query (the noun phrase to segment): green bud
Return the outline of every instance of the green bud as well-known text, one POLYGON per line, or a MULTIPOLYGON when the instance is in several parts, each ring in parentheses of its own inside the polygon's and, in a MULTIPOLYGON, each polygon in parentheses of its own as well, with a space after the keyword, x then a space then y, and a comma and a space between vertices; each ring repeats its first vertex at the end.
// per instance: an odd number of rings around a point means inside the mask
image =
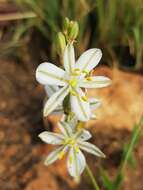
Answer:
POLYGON ((69 27, 70 23, 69 19, 66 17, 64 20, 63 27, 65 32, 66 31, 67 31, 69 27))
POLYGON ((66 46, 66 42, 65 37, 62 32, 59 32, 57 36, 57 44, 59 48, 60 52, 63 52, 66 46))
POLYGON ((76 39, 77 36, 79 31, 79 26, 77 22, 73 22, 69 32, 69 39, 72 40, 76 39))

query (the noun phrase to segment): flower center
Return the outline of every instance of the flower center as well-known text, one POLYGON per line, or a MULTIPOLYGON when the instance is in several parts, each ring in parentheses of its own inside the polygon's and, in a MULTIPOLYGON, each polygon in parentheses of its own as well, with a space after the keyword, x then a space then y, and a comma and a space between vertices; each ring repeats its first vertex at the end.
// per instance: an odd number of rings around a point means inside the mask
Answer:
POLYGON ((64 143, 73 147, 75 145, 76 141, 75 139, 71 138, 67 138, 64 143))
POLYGON ((77 86, 78 82, 77 78, 73 78, 69 80, 69 85, 73 88, 75 88, 77 86))
POLYGON ((68 146, 74 147, 74 148, 77 154, 79 151, 79 149, 76 143, 76 139, 72 138, 68 138, 65 142, 65 144, 70 145, 68 146))
POLYGON ((58 158, 61 159, 62 159, 66 152, 67 145, 75 149, 76 153, 80 152, 79 151, 79 148, 76 143, 76 139, 74 138, 68 138, 64 140, 63 143, 63 144, 65 147, 63 150, 62 149, 58 155, 58 158))

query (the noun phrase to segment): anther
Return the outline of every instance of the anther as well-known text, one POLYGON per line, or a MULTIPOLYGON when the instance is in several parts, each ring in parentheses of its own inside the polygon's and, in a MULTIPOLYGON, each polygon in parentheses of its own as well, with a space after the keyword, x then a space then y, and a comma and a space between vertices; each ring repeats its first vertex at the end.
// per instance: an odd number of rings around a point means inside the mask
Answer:
POLYGON ((77 96, 77 94, 74 90, 70 90, 71 95, 76 96, 77 96))
POLYGON ((85 70, 83 70, 82 73, 88 75, 89 72, 85 70))
POLYGON ((79 151, 79 149, 76 145, 75 147, 75 152, 78 153, 79 151))
POLYGON ((79 68, 75 68, 77 69, 74 69, 73 74, 75 76, 79 76, 81 74, 81 70, 79 68))
POLYGON ((86 102, 88 101, 88 98, 86 96, 82 96, 81 99, 86 102))
POLYGON ((77 79, 75 78, 70 80, 69 81, 70 86, 75 87, 76 87, 77 83, 77 79))
POLYGON ((90 77, 86 77, 86 80, 91 81, 92 81, 92 77, 88 76, 90 77))
POLYGON ((81 131, 81 129, 83 129, 85 125, 84 122, 79 122, 77 125, 77 131, 81 131))
POLYGON ((62 159, 65 153, 64 149, 59 153, 58 158, 61 159, 62 159))
POLYGON ((75 68, 74 71, 82 71, 78 68, 75 68))
POLYGON ((73 157, 71 155, 69 158, 70 165, 72 163, 73 159, 73 157))

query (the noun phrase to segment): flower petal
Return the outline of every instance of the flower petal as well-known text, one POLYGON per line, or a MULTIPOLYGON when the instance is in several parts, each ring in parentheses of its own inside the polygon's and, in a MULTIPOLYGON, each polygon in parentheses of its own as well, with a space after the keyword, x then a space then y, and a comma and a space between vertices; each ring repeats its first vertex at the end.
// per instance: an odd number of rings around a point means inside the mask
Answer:
MULTIPOLYGON (((47 96, 50 97, 56 92, 61 89, 57 86, 46 85, 44 86, 47 96)), ((58 105, 53 112, 53 114, 57 115, 61 114, 60 115, 64 113, 63 108, 63 106, 62 105, 58 105)))
POLYGON ((105 87, 111 84, 111 80, 107 77, 101 76, 94 76, 96 77, 91 77, 91 80, 90 81, 85 79, 80 82, 80 87, 87 88, 100 88, 105 87))
POLYGON ((77 116, 78 120, 85 121, 89 120, 90 116, 90 111, 89 102, 82 99, 82 97, 85 97, 85 95, 83 91, 79 88, 76 90, 76 94, 78 95, 72 95, 71 93, 70 99, 71 105, 71 109, 74 114, 75 112, 76 118, 77 116))
POLYGON ((75 57, 74 48, 72 44, 70 44, 66 46, 64 53, 64 66, 65 70, 69 73, 73 73, 72 72, 75 66, 75 57))
POLYGON ((101 100, 94 98, 90 98, 89 103, 90 101, 90 107, 92 110, 96 110, 100 105, 101 107, 101 100))
POLYGON ((84 131, 83 129, 81 134, 78 138, 79 141, 84 141, 88 140, 92 137, 91 133, 87 130, 84 129, 84 131))
POLYGON ((59 90, 61 89, 57 86, 52 85, 54 86, 49 85, 46 85, 44 86, 47 96, 49 97, 53 95, 53 94, 59 90))
POLYGON ((68 122, 71 127, 73 132, 74 132, 78 123, 78 120, 76 116, 74 115, 68 122))
POLYGON ((58 158, 59 160, 59 155, 62 150, 63 150, 64 146, 62 146, 58 148, 49 154, 47 158, 45 160, 44 164, 48 166, 49 165, 56 161, 58 158))
POLYGON ((84 142, 80 141, 81 142, 78 142, 79 147, 83 150, 96 156, 101 157, 105 157, 104 153, 102 153, 102 152, 99 148, 92 144, 88 142, 84 142))
POLYGON ((68 156, 67 164, 68 170, 71 176, 74 177, 79 177, 83 171, 86 165, 85 157, 84 156, 82 152, 78 149, 78 150, 79 151, 75 150, 75 148, 71 148, 68 156))
POLYGON ((57 106, 61 104, 64 99, 69 92, 69 88, 70 87, 66 86, 62 88, 58 91, 59 92, 54 93, 47 101, 44 106, 44 112, 43 110, 44 116, 46 116, 52 112, 57 106))
POLYGON ((65 78, 64 80, 65 72, 65 71, 54 65, 50 63, 46 62, 41 64, 40 64, 37 69, 36 72, 36 78, 38 82, 44 85, 48 85, 46 84, 52 85, 56 85, 63 86, 67 84, 65 78))
POLYGON ((62 144, 64 137, 60 134, 55 133, 46 131, 43 132, 38 135, 42 141, 43 141, 49 144, 62 144))
POLYGON ((62 105, 58 105, 60 106, 57 106, 53 112, 53 114, 58 115, 64 114, 63 106, 62 105))
POLYGON ((58 125, 60 130, 65 137, 70 137, 72 133, 72 129, 69 125, 69 124, 63 121, 61 121, 61 123, 60 121, 58 125))
POLYGON ((79 58, 76 63, 76 68, 82 69, 80 70, 83 71, 90 72, 99 62, 102 56, 102 53, 100 49, 99 49, 93 48, 95 49, 90 49, 84 52, 79 58))

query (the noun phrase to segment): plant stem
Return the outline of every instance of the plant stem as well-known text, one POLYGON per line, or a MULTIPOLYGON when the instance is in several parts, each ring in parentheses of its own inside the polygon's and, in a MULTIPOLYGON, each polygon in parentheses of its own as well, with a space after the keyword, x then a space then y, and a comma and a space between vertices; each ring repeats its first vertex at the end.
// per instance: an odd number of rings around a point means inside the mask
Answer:
POLYGON ((141 127, 142 129, 143 121, 143 116, 142 116, 138 124, 137 125, 137 129, 134 134, 132 138, 127 152, 122 165, 121 167, 121 171, 119 172, 123 173, 126 167, 129 157, 129 156, 133 150, 133 149, 135 145, 136 140, 138 136, 140 133, 141 127))
POLYGON ((91 180, 95 190, 100 190, 100 189, 93 174, 91 170, 87 164, 86 166, 86 171, 88 175, 91 180))

